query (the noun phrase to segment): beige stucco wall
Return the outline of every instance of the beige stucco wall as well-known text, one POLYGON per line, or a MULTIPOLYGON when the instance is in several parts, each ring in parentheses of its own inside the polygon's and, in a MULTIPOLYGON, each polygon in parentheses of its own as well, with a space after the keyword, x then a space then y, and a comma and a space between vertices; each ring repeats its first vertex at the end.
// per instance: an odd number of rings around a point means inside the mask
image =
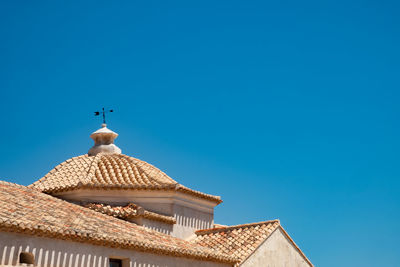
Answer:
POLYGON ((213 213, 202 211, 189 207, 179 204, 174 204, 174 217, 176 218, 176 222, 173 226, 172 236, 180 238, 185 239, 194 234, 196 230, 212 228, 213 224, 213 213))
POLYGON ((278 228, 247 260, 242 263, 241 267, 251 267, 258 266, 269 267, 311 267, 308 263, 299 252, 287 238, 284 234, 280 228, 278 228))
POLYGON ((173 224, 170 224, 158 221, 146 219, 147 218, 136 218, 129 220, 132 222, 147 228, 150 229, 158 231, 165 234, 171 235, 171 234, 173 230, 173 224))
POLYGON ((17 266, 18 258, 20 252, 25 251, 34 254, 36 266, 41 267, 108 267, 108 257, 124 259, 124 267, 168 267, 173 266, 208 267, 225 267, 230 265, 183 258, 166 256, 140 252, 131 250, 117 249, 61 240, 30 236, 21 234, 0 232, 0 266, 5 265, 17 266))

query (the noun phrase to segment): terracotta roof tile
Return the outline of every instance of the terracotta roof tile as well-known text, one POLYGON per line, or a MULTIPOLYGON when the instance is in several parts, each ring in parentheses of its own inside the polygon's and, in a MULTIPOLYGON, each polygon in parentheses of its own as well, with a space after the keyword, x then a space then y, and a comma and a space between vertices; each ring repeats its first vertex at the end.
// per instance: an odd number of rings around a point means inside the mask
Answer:
POLYGON ((131 203, 125 206, 113 206, 105 204, 97 203, 90 203, 85 205, 85 207, 96 211, 105 214, 118 218, 122 219, 126 219, 142 217, 151 220, 159 221, 170 224, 175 224, 176 220, 174 217, 170 216, 163 215, 148 211, 137 205, 131 203))
POLYGON ((100 153, 95 156, 84 155, 72 158, 60 164, 43 177, 29 186, 47 193, 52 193, 71 190, 79 188, 127 189, 142 190, 174 190, 189 194, 201 198, 210 200, 218 203, 222 202, 219 196, 214 196, 190 189, 178 183, 163 172, 149 163, 140 160, 123 154, 108 154, 100 153))
POLYGON ((171 236, 130 223, 62 200, 42 193, 37 190, 18 185, 0 181, 0 230, 68 240, 79 242, 90 243, 96 245, 136 250, 182 257, 195 258, 213 261, 235 263, 237 259, 171 236))
POLYGON ((262 222, 238 225, 234 226, 224 226, 218 225, 218 227, 196 231, 197 237, 191 242, 212 249, 217 252, 220 252, 227 255, 232 255, 238 258, 242 262, 250 256, 277 228, 281 228, 284 233, 307 262, 312 266, 312 264, 281 226, 279 220, 271 220, 262 222))
POLYGON ((197 237, 194 241, 195 243, 212 249, 219 252, 229 255, 233 255, 237 257, 242 261, 248 257, 279 225, 279 220, 273 220, 264 222, 225 227, 219 227, 210 229, 200 230, 196 232, 197 237))

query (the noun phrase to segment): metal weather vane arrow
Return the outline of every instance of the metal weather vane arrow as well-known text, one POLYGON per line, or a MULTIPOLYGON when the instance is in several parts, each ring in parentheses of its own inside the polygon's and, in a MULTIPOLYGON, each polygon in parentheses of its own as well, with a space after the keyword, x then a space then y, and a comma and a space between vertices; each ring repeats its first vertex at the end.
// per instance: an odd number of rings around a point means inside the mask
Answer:
POLYGON ((103 106, 102 111, 98 111, 94 112, 95 114, 95 116, 100 116, 98 115, 102 114, 103 120, 103 124, 106 124, 105 114, 108 112, 111 112, 109 113, 113 112, 112 108, 111 110, 105 110, 103 106))

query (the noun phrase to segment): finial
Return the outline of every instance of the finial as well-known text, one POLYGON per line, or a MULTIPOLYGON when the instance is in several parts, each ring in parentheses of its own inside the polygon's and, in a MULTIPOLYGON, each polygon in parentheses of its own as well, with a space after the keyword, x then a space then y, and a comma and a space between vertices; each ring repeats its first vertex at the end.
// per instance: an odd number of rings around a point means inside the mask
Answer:
POLYGON ((103 121, 102 128, 99 129, 90 135, 90 136, 94 141, 95 143, 93 147, 88 152, 89 156, 93 156, 99 153, 117 154, 121 154, 121 149, 117 147, 114 143, 114 139, 116 139, 118 135, 118 134, 112 131, 105 126, 107 126, 105 122, 105 113, 108 112, 113 112, 113 110, 105 111, 103 107, 101 111, 95 112, 95 116, 97 116, 101 114, 103 115, 103 121))

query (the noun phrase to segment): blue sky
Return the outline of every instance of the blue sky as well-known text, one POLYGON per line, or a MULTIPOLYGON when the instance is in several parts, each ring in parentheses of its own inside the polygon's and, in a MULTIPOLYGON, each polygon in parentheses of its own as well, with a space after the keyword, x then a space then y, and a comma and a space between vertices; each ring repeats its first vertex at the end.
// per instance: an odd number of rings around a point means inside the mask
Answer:
POLYGON ((124 153, 152 163, 181 183, 195 189, 222 196, 224 203, 216 208, 216 223, 237 224, 277 218, 316 266, 400 266, 399 231, 400 218, 399 121, 400 22, 398 1, 210 1, 1 1, 0 6, 0 113, 2 151, 0 158, 0 179, 27 185, 41 177, 59 163, 71 157, 87 153, 93 142, 88 136, 100 126, 101 120, 92 113, 104 106, 116 110, 109 117, 108 126, 120 134, 116 142, 124 153))

